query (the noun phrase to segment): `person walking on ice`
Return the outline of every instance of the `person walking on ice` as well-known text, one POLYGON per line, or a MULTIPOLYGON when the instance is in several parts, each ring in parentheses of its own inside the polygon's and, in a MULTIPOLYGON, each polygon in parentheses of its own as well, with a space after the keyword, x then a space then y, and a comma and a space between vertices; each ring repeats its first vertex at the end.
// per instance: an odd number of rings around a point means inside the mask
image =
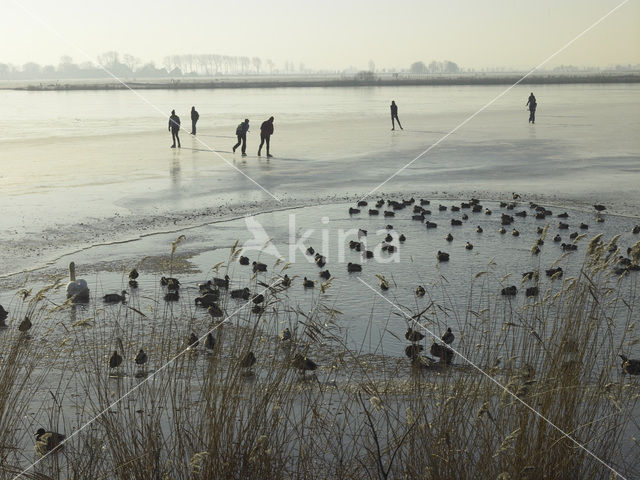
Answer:
POLYGON ((234 145, 233 149, 233 153, 235 153, 235 150, 242 144, 241 152, 243 157, 246 156, 246 135, 249 129, 249 120, 245 118, 244 122, 240 123, 236 129, 236 135, 238 140, 236 144, 234 145))
POLYGON ((272 115, 269 119, 262 123, 260 130, 261 142, 258 151, 258 156, 261 156, 261 150, 264 143, 266 142, 266 147, 267 157, 270 158, 273 156, 270 153, 270 137, 274 131, 274 127, 273 123, 275 118, 272 115))
POLYGON ((196 135, 196 124, 199 118, 199 113, 196 111, 194 106, 192 106, 191 113, 192 128, 191 135, 196 135))
POLYGON ((528 106, 530 114, 529 119, 529 123, 531 123, 535 124, 535 113, 537 105, 536 99, 532 91, 525 106, 528 106))
POLYGON ((180 118, 175 114, 175 110, 171 110, 171 115, 169 119, 168 128, 170 132, 171 130, 173 143, 171 148, 176 148, 176 139, 178 144, 178 148, 182 148, 181 147, 179 136, 180 124, 180 118))
POLYGON ((392 126, 392 130, 395 130, 395 126, 394 119, 398 124, 401 130, 403 130, 403 128, 398 117, 398 108, 394 101, 392 101, 390 106, 391 114, 392 126))

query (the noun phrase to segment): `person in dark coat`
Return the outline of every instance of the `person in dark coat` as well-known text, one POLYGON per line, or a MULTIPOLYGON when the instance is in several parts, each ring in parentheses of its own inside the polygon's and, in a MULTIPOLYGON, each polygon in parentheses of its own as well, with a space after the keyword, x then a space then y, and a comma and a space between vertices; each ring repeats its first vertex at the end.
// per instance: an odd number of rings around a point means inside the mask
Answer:
POLYGON ((535 113, 537 105, 536 99, 533 93, 532 91, 525 106, 528 106, 529 108, 530 115, 529 119, 529 123, 531 123, 535 124, 535 113))
POLYGON ((192 135, 196 135, 196 124, 199 118, 199 113, 196 111, 194 106, 192 106, 191 113, 192 129, 191 133, 192 135))
POLYGON ((242 144, 241 152, 242 150, 242 156, 246 156, 246 135, 249 129, 249 120, 245 119, 236 129, 236 133, 238 141, 233 148, 233 152, 242 144))
POLYGON ((266 150, 268 159, 273 156, 270 153, 270 137, 274 131, 274 127, 273 123, 275 118, 272 115, 269 119, 262 123, 260 130, 261 141, 258 152, 258 156, 261 156, 261 150, 264 143, 266 142, 266 150))
POLYGON ((175 114, 175 110, 172 110, 171 115, 169 119, 168 128, 172 134, 173 144, 170 148, 176 148, 176 139, 178 144, 178 148, 181 148, 180 140, 178 135, 180 128, 180 117, 175 114))
POLYGON ((400 122, 400 121, 398 117, 398 110, 397 106, 394 101, 392 101, 390 106, 391 114, 392 126, 392 130, 395 130, 395 125, 394 120, 397 121, 399 126, 402 131, 403 129, 400 122))

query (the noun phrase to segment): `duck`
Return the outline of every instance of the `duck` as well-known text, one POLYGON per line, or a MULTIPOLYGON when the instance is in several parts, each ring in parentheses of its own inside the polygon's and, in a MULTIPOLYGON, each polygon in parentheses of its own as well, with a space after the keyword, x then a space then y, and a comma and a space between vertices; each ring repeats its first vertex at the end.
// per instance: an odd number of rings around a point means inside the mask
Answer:
POLYGON ((315 287, 315 282, 311 280, 307 279, 307 277, 304 277, 303 282, 303 287, 304 289, 313 288, 315 287))
POLYGON ((558 218, 568 218, 569 216, 570 215, 566 212, 564 212, 562 213, 557 215, 558 218))
POLYGON ((332 277, 330 273, 329 270, 324 270, 319 273, 319 275, 322 279, 327 280, 332 277))
POLYGON ((389 282, 383 277, 379 278, 380 282, 380 286, 381 290, 385 291, 389 290, 390 286, 389 282))
POLYGON ((393 240, 393 236, 391 234, 387 234, 384 240, 387 242, 392 242, 393 240))
POLYGON ((555 275, 559 276, 557 277, 562 277, 563 273, 563 271, 562 267, 558 267, 556 268, 547 269, 546 268, 545 273, 547 277, 551 277, 555 275))
POLYGON ((251 367, 255 364, 257 360, 253 352, 251 351, 250 351, 242 357, 239 362, 239 365, 241 369, 251 369, 251 367))
POLYGON ((129 272, 128 276, 129 280, 128 283, 130 287, 134 288, 138 288, 138 284, 137 279, 139 277, 139 273, 136 268, 134 268, 129 272))
POLYGON ((556 235, 553 239, 554 242, 557 243, 562 241, 562 239, 560 235, 556 235))
POLYGON ((252 302, 257 305, 263 303, 265 299, 264 295, 262 294, 257 294, 252 298, 252 302))
POLYGON ((248 300, 250 296, 250 292, 249 288, 246 287, 242 289, 232 290, 230 293, 231 298, 238 299, 248 300))
POLYGON ((306 375, 306 371, 314 371, 317 369, 317 365, 314 361, 303 355, 298 352, 294 357, 292 364, 293 367, 301 371, 303 375, 306 375))
POLYGON ((478 204, 473 204, 472 207, 472 212, 474 213, 478 213, 482 212, 482 205, 478 204))
POLYGON ((630 359, 624 355, 620 354, 622 361, 622 368, 623 372, 632 375, 640 375, 640 360, 634 359, 630 359))
POLYGON ((103 302, 106 303, 125 303, 127 293, 124 289, 123 291, 122 289, 121 294, 113 293, 107 294, 103 296, 103 302))
POLYGON ((376 203, 375 205, 377 209, 378 208, 379 208, 383 206, 385 202, 384 201, 383 199, 379 199, 376 203))
POLYGON ((285 287, 289 287, 291 284, 291 280, 290 278, 286 273, 282 279, 281 284, 281 285, 285 287))
POLYGON ((574 244, 570 244, 562 243, 561 246, 563 251, 576 251, 578 247, 578 246, 574 244))
POLYGON ((383 216, 386 217, 394 217, 395 215, 396 214, 392 211, 384 211, 383 216))
POLYGON ((348 213, 351 215, 355 214, 359 214, 360 213, 360 209, 356 208, 350 207, 348 213))
POLYGON ((25 316, 23 320, 18 327, 19 332, 25 332, 29 331, 32 327, 32 323, 30 320, 29 316, 25 316))
POLYGON ((570 229, 568 224, 563 222, 559 222, 558 228, 564 230, 570 229))
POLYGON ((63 443, 67 435, 51 431, 47 431, 40 427, 35 434, 36 438, 34 449, 36 453, 39 457, 44 457, 50 453, 59 451, 63 447, 63 443))
POLYGON ((69 268, 69 281, 66 286, 66 296, 74 302, 89 302, 90 292, 87 283, 84 279, 76 279, 75 272, 75 263, 70 261, 69 268))
POLYGON ((514 222, 514 218, 511 216, 503 213, 501 216, 501 225, 506 226, 511 224, 514 222))
POLYGON ((498 232, 501 234, 505 234, 506 233, 506 229, 504 227, 500 227, 502 228, 499 228, 498 232))
POLYGON ((445 236, 445 240, 449 242, 453 241, 454 238, 453 237, 451 233, 448 233, 446 237, 445 236))
POLYGON ((215 346, 216 342, 215 337, 211 334, 213 333, 209 332, 206 337, 204 346, 206 350, 213 350, 215 346))
POLYGON ((437 224, 434 222, 427 221, 425 224, 427 229, 436 228, 437 228, 437 224))
POLYGON ((454 353, 453 350, 446 346, 433 342, 430 348, 431 355, 435 356, 440 358, 440 362, 449 365, 454 357, 454 353))
POLYGON ((525 293, 526 297, 537 297, 539 293, 539 287, 535 286, 534 286, 526 289, 525 293))
POLYGON ((198 290, 200 294, 204 294, 209 293, 215 290, 213 287, 213 283, 210 279, 204 283, 199 283, 198 286, 198 290))
POLYGON ((597 204, 593 205, 594 209, 598 212, 602 212, 602 211, 606 210, 606 206, 605 206, 601 204, 597 204))
POLYGON ((369 208, 368 213, 371 216, 375 216, 379 215, 379 210, 375 209, 370 209, 369 208))
POLYGON ((282 342, 286 342, 291 340, 292 339, 292 335, 289 328, 287 327, 286 327, 280 332, 279 337, 281 341, 282 342))
POLYGON ((542 234, 544 230, 543 227, 538 226, 536 229, 536 233, 539 235, 541 235, 542 234))
POLYGON ((604 217, 603 217, 599 215, 596 216, 596 221, 597 223, 601 223, 605 221, 604 217))
POLYGON ((517 229, 513 229, 512 232, 512 236, 518 237, 520 234, 518 230, 517 229))
POLYGON ((525 280, 537 280, 539 275, 538 271, 529 271, 522 274, 522 278, 525 280))
POLYGON ((580 229, 587 230, 589 228, 588 224, 582 223, 581 223, 579 227, 580 229))
POLYGON ((441 338, 444 343, 448 345, 452 343, 454 341, 455 337, 450 327, 448 327, 445 333, 441 338))
POLYGON ((405 354, 409 359, 413 359, 419 355, 423 350, 424 349, 423 345, 417 344, 411 344, 405 348, 405 354))
POLYGON ((359 227, 357 234, 358 238, 360 238, 368 235, 368 231, 364 229, 360 228, 359 227))
POLYGON ((210 292, 195 298, 195 305, 198 306, 198 305, 207 308, 212 305, 220 299, 220 290, 214 290, 210 292))
POLYGON ((460 211, 460 207, 455 205, 452 205, 450 208, 450 209, 452 212, 456 212, 460 211))
POLYGON ((326 264, 326 257, 323 256, 317 253, 316 252, 315 258, 315 262, 318 267, 323 268, 326 264))
POLYGON ((441 262, 449 261, 449 257, 450 257, 448 253, 440 251, 438 251, 437 254, 437 260, 441 262))
POLYGON ((314 255, 315 253, 314 247, 310 246, 306 249, 306 254, 309 255, 314 255))
POLYGON ((492 215, 492 211, 488 208, 486 208, 484 213, 486 214, 484 215, 492 215))
POLYGON ((423 208, 419 205, 414 205, 412 212, 418 214, 422 213, 423 212, 423 208))
POLYGON ((164 296, 164 300, 167 302, 174 302, 179 301, 179 292, 177 291, 168 291, 164 296))
POLYGON ((469 217, 468 216, 465 212, 464 215, 463 213, 461 217, 464 221, 468 220, 469 217))
POLYGON ((252 264, 253 271, 254 273, 259 272, 266 272, 267 270, 267 266, 266 264, 254 261, 252 264))
POLYGON ((521 210, 523 211, 517 212, 516 211, 515 216, 521 217, 524 218, 527 216, 527 212, 525 210, 521 210))
POLYGON ((226 276, 223 278, 218 278, 214 277, 213 280, 213 285, 217 286, 218 287, 228 289, 229 285, 230 279, 228 275, 224 275, 226 276))
POLYGON ((505 296, 512 296, 517 294, 517 287, 514 285, 503 288, 501 291, 501 294, 505 296))
POLYGON ((394 229, 393 225, 387 224, 385 227, 386 230, 392 230, 394 229))
POLYGON ((426 199, 420 199, 420 204, 421 206, 430 205, 430 200, 426 199))
POLYGON ((412 215, 412 220, 415 221, 421 221, 421 222, 425 220, 425 218, 424 214, 420 214, 418 215, 412 215))
POLYGON ((160 280, 160 284, 170 290, 178 290, 180 287, 180 281, 176 278, 170 277, 166 277, 162 276, 160 280))
POLYGON ((462 221, 458 219, 451 219, 450 223, 451 223, 452 226, 460 226, 462 225, 462 221))
POLYGON ((420 285, 420 286, 417 287, 415 291, 415 295, 418 297, 423 297, 426 293, 426 291, 424 287, 420 285))
POLYGON ((360 200, 362 201, 358 201, 357 204, 358 207, 363 207, 368 205, 368 202, 364 200, 360 200))
POLYGON ((578 232, 574 232, 569 235, 569 238, 573 240, 574 239, 578 237, 578 232))
POLYGON ((481 226, 477 226, 476 231, 478 233, 482 233, 483 231, 482 227, 481 226))
POLYGON ((439 205, 438 210, 441 211, 445 211, 447 210, 447 206, 443 205, 439 205))
POLYGON ((240 264, 244 266, 246 266, 250 264, 250 260, 248 257, 244 256, 240 256, 239 261, 240 264))
POLYGON ((117 350, 114 350, 108 362, 109 368, 114 369, 120 366, 122 362, 122 357, 118 354, 117 350))
POLYGON ((135 363, 140 366, 144 365, 148 360, 148 356, 144 351, 141 347, 135 358, 134 359, 135 363))
POLYGON ((410 327, 409 326, 405 334, 405 338, 410 341, 413 342, 418 342, 425 338, 425 335, 420 332, 416 330, 414 330, 410 327))
POLYGON ((361 272, 362 270, 362 266, 359 264, 351 263, 349 262, 347 266, 347 271, 350 272, 361 272))
POLYGON ((467 209, 471 208, 471 203, 469 202, 461 202, 461 205, 460 205, 462 209, 467 209))
POLYGON ((471 243, 467 241, 465 245, 465 249, 470 250, 472 250, 474 248, 472 244, 471 243))
POLYGON ((197 335, 196 334, 192 332, 188 338, 187 341, 187 347, 190 348, 195 348, 197 347, 199 343, 199 339, 197 335))
POLYGON ((209 314, 212 318, 219 318, 224 316, 224 314, 222 310, 218 304, 216 303, 212 303, 207 309, 207 310, 209 314))
POLYGON ((532 249, 531 251, 532 255, 538 255, 540 252, 541 251, 538 245, 535 245, 532 249))
POLYGON ((632 229, 632 233, 635 234, 639 234, 640 232, 640 225, 635 225, 632 229))
POLYGON ((7 326, 5 322, 5 321, 8 317, 8 313, 1 304, 0 306, 0 328, 6 328, 7 326))
POLYGON ((400 236, 398 238, 399 242, 405 242, 406 240, 406 236, 404 234, 400 234, 400 236))

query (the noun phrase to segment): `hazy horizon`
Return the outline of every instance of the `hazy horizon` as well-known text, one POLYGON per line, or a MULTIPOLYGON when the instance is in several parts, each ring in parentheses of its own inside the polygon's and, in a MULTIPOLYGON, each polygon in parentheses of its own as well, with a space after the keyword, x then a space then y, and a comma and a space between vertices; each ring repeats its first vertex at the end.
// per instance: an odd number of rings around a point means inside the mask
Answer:
MULTIPOLYGON (((20 66, 30 61, 43 65, 58 65, 62 56, 69 55, 75 63, 96 62, 97 57, 107 51, 126 53, 161 66, 166 55, 212 53, 270 59, 281 69, 286 61, 314 70, 368 69, 372 62, 376 69, 406 69, 416 61, 450 60, 464 69, 500 68, 526 70, 535 67, 618 5, 618 1, 570 0, 559 3, 543 0, 532 7, 505 1, 486 3, 463 0, 444 3, 415 0, 406 0, 393 3, 354 1, 344 4, 329 0, 321 8, 288 0, 267 3, 251 0, 238 4, 216 5, 198 1, 188 3, 142 0, 135 2, 84 3, 79 0, 63 0, 53 3, 42 0, 10 0, 3 11, 6 25, 0 32, 0 42, 12 46, 0 55, 0 62, 20 66)), ((636 27, 640 12, 640 0, 630 0, 545 65, 547 69, 562 65, 606 68, 613 65, 640 64, 640 30, 636 27)))

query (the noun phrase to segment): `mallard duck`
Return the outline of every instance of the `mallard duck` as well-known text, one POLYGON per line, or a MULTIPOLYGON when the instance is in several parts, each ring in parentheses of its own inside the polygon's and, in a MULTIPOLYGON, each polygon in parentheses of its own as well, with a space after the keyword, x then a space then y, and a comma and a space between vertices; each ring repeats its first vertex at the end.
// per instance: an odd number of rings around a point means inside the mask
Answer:
POLYGON ((537 297, 539 293, 539 287, 535 286, 534 286, 526 289, 525 293, 526 297, 537 297))
POLYGON ((134 359, 135 363, 140 366, 144 365, 148 360, 148 356, 147 355, 142 348, 141 348, 134 359))
POLYGON ((418 286, 415 291, 415 295, 418 297, 423 297, 426 293, 426 291, 424 287, 422 286, 418 286))
POLYGON ((188 338, 187 341, 187 346, 190 348, 195 348, 197 347, 199 343, 199 339, 197 335, 196 334, 192 332, 188 338))
POLYGON ((449 261, 449 257, 450 257, 448 253, 440 251, 438 251, 437 254, 437 260, 441 262, 449 261))
POLYGON ((239 261, 240 264, 244 266, 246 266, 250 264, 250 260, 248 257, 244 256, 240 256, 239 261))
POLYGON ((395 215, 396 214, 392 211, 384 211, 383 216, 386 217, 394 217, 395 215))
POLYGON ((574 232, 569 235, 569 238, 573 240, 573 239, 577 238, 579 234, 577 233, 579 232, 574 232))
POLYGON ((369 209, 368 212, 369 215, 374 216, 379 215, 379 210, 375 209, 369 209))
POLYGON ((474 249, 473 248, 473 245, 469 242, 467 241, 465 245, 465 249, 470 250, 474 249))
POLYGON ((500 227, 502 228, 499 228, 498 232, 501 234, 505 234, 506 233, 506 229, 504 227, 500 227))
POLYGON ((168 291, 164 296, 164 300, 167 302, 174 302, 179 301, 179 292, 175 291, 168 291))
POLYGON ((367 201, 363 200, 357 202, 357 206, 360 207, 366 206, 368 205, 367 201))
POLYGON ((315 282, 311 280, 308 280, 307 277, 304 277, 303 282, 303 288, 305 289, 314 288, 315 286, 315 282))
POLYGON ((287 327, 286 327, 281 331, 279 336, 281 341, 284 342, 290 341, 292 338, 292 336, 289 328, 287 327))
POLYGON ((139 277, 139 273, 136 268, 134 268, 129 272, 128 277, 131 280, 135 280, 139 277))
POLYGON ((250 296, 250 292, 249 288, 245 287, 246 288, 233 290, 230 293, 231 298, 238 299, 248 300, 250 296))
POLYGON ((409 326, 405 334, 405 338, 410 341, 413 342, 418 342, 424 339, 425 335, 420 332, 416 330, 414 330, 410 327, 409 326))
POLYGON ((524 209, 523 211, 517 212, 516 211, 515 216, 521 217, 524 218, 527 216, 527 213, 524 209))
POLYGON ((170 277, 166 277, 162 276, 160 280, 160 284, 170 290, 178 290, 180 286, 180 281, 176 278, 170 277))
POLYGON ((563 222, 559 222, 558 228, 564 230, 570 229, 568 224, 563 222))
POLYGON ((564 212, 562 213, 557 215, 558 218, 568 218, 569 216, 570 215, 566 212, 564 212))
POLYGON ((505 296, 512 296, 517 294, 517 287, 514 285, 503 288, 501 291, 501 294, 505 296))
POLYGON ((445 236, 445 240, 449 242, 453 241, 454 238, 453 237, 451 233, 448 233, 446 237, 445 236))
POLYGON ((202 294, 210 293, 216 290, 213 288, 213 284, 211 280, 206 281, 208 282, 200 283, 198 285, 198 291, 202 294))
POLYGON ((562 239, 560 235, 556 235, 553 239, 554 242, 557 243, 562 241, 562 239))
POLYGON ((313 371, 317 369, 317 364, 313 361, 307 357, 299 353, 297 353, 294 357, 292 364, 293 367, 301 371, 303 375, 306 375, 306 371, 313 371))
POLYGON ((632 375, 640 375, 640 360, 634 359, 629 359, 624 355, 620 354, 622 361, 622 368, 623 372, 632 375))
POLYGON ((481 226, 477 226, 476 231, 478 233, 482 233, 483 231, 482 227, 481 226))
POLYGON ((35 452, 40 458, 50 453, 59 451, 63 446, 63 442, 66 437, 66 435, 50 431, 46 431, 42 428, 39 428, 36 433, 36 441, 34 447, 35 452))
POLYGON ((405 354, 409 359, 413 359, 417 356, 422 352, 424 348, 423 345, 417 344, 411 344, 405 348, 405 354))
POLYGON ((122 357, 118 354, 117 350, 114 350, 110 358, 109 359, 109 368, 114 369, 120 366, 122 362, 122 357))
POLYGON ((18 329, 21 332, 26 332, 32 328, 32 323, 30 320, 29 316, 25 316, 22 322, 19 324, 18 329))
POLYGON ((426 199, 420 199, 420 204, 421 206, 430 205, 430 200, 426 199))
POLYGON ((450 223, 451 223, 452 226, 460 226, 462 225, 462 221, 457 219, 451 219, 450 223))
POLYGON ((127 292, 123 290, 122 289, 121 294, 113 293, 107 294, 103 296, 103 299, 104 303, 125 303, 127 292))
POLYGON ((218 304, 214 303, 208 307, 207 310, 209 314, 212 318, 219 318, 224 316, 224 314, 222 310, 218 304))
POLYGON ((441 338, 444 343, 448 345, 452 343, 454 341, 455 337, 450 327, 448 327, 445 333, 441 338))
POLYGON ((460 211, 460 207, 455 205, 452 205, 450 208, 450 209, 452 212, 456 212, 460 211))
POLYGON ((466 221, 469 218, 467 214, 466 213, 461 216, 462 220, 466 221))
POLYGON ((195 305, 198 306, 198 305, 207 308, 212 305, 220 299, 220 294, 219 290, 215 290, 195 298, 195 305))
POLYGON ((207 335, 204 346, 206 350, 213 350, 215 346, 216 341, 214 337, 210 331, 207 335))
POLYGON ((90 297, 90 292, 87 283, 84 279, 76 279, 75 272, 75 263, 70 261, 69 268, 69 281, 66 287, 66 296, 74 302, 88 302, 90 297))
POLYGON ((347 267, 347 271, 350 272, 361 272, 362 270, 362 266, 359 264, 352 263, 348 263, 347 267))
POLYGON ((439 205, 438 209, 440 210, 438 211, 445 211, 447 210, 447 206, 443 205, 439 205))
POLYGON ((431 355, 435 356, 440 358, 440 362, 449 365, 454 357, 454 351, 447 346, 438 344, 434 342, 430 347, 430 351, 431 355))
POLYGON ((330 273, 329 270, 324 270, 319 273, 319 275, 322 279, 327 280, 332 277, 330 273))
POLYGON ((230 279, 228 275, 224 275, 226 276, 223 278, 218 278, 214 277, 212 281, 213 281, 213 285, 217 286, 218 287, 228 289, 229 285, 230 279))
POLYGON ((400 236, 398 238, 399 242, 405 242, 406 240, 406 236, 404 234, 400 234, 400 236))
POLYGON ((287 287, 291 285, 291 281, 290 277, 286 274, 285 274, 281 282, 282 286, 287 287))
POLYGON ((602 212, 602 211, 606 210, 606 206, 605 206, 601 204, 597 204, 593 205, 594 209, 598 212, 602 212))
POLYGON ((317 253, 316 252, 315 258, 315 262, 318 267, 323 268, 326 264, 326 257, 323 256, 317 253))
POLYGON ((513 229, 512 232, 512 236, 515 236, 516 237, 520 235, 519 231, 517 229, 513 229))
POLYGON ((434 222, 427 221, 425 224, 427 229, 436 228, 437 228, 437 224, 434 222))
POLYGON ((351 207, 350 206, 348 214, 349 213, 351 215, 355 214, 359 214, 360 213, 360 209, 351 207))
POLYGON ((0 328, 6 328, 7 326, 5 322, 5 321, 8 317, 8 313, 1 304, 0 306, 0 328))
POLYGON ((590 227, 587 224, 583 223, 581 223, 579 227, 581 229, 586 230, 590 227))
POLYGON ((264 302, 265 300, 265 298, 263 294, 258 294, 253 296, 252 301, 255 305, 258 305, 264 302))
POLYGON ((256 362, 256 358, 253 352, 250 351, 242 357, 239 362, 239 364, 240 368, 245 369, 250 369, 256 362))
POLYGON ((254 261, 253 263, 252 261, 252 268, 254 273, 259 272, 266 272, 267 270, 267 266, 266 264, 254 261))

